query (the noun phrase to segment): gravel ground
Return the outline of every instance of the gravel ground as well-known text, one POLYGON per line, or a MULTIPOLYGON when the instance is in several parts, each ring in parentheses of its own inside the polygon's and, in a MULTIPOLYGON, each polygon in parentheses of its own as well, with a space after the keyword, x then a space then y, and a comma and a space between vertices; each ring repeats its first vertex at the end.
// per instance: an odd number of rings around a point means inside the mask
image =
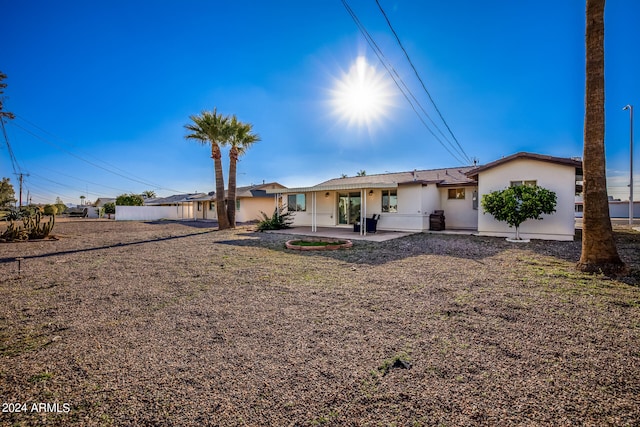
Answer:
POLYGON ((2 425, 174 426, 500 426, 522 425, 639 426, 640 418, 640 232, 617 231, 619 253, 632 268, 630 276, 617 281, 578 273, 573 268, 580 254, 580 242, 537 242, 515 245, 498 238, 420 234, 383 243, 355 242, 352 249, 319 253, 286 251, 284 243, 290 236, 254 232, 248 227, 218 232, 207 223, 79 221, 58 222, 54 231, 59 240, 0 245, 0 392, 2 425), (22 257, 20 275, 15 257, 22 257))

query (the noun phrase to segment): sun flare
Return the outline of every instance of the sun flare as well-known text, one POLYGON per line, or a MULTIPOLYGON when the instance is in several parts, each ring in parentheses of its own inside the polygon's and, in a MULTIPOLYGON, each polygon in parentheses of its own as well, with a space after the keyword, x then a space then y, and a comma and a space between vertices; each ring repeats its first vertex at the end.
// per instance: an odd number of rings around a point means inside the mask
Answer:
POLYGON ((388 80, 384 74, 368 63, 364 57, 360 56, 356 60, 347 73, 343 74, 336 82, 332 94, 332 102, 335 114, 352 125, 361 126, 365 125, 369 127, 384 117, 392 105, 392 91, 388 80))

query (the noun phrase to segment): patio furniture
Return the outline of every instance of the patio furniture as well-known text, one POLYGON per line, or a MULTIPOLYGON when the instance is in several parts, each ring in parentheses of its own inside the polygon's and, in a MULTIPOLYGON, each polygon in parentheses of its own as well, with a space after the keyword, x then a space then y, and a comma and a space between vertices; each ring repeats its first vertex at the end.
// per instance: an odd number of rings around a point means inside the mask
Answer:
MULTIPOLYGON (((380 215, 376 214, 373 214, 372 218, 365 218, 366 230, 367 233, 376 233, 377 229, 377 223, 379 219, 380 215)), ((361 226, 360 222, 356 222, 355 224, 354 222, 354 232, 360 232, 361 228, 361 226)))

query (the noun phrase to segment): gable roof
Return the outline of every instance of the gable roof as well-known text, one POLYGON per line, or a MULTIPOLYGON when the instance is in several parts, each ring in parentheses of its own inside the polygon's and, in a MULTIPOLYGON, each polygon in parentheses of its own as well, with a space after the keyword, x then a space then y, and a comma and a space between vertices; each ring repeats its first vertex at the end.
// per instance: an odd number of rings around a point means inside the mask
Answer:
MULTIPOLYGON (((274 193, 268 194, 266 189, 272 189, 274 190, 287 188, 286 187, 276 182, 271 182, 269 183, 265 183, 254 185, 238 187, 236 189, 236 198, 247 198, 270 197, 274 193)), ((184 202, 200 201, 215 201, 215 190, 206 194, 204 193, 199 193, 185 200, 184 202)), ((225 197, 227 197, 228 190, 225 190, 225 197)), ((170 196, 174 198, 179 196, 170 196)))
POLYGON ((475 167, 453 167, 451 168, 445 168, 426 170, 418 170, 403 172, 370 175, 341 178, 335 178, 310 187, 286 188, 286 191, 267 190, 268 194, 281 193, 298 193, 318 191, 323 191, 378 188, 396 188, 400 185, 409 184, 436 184, 439 186, 457 186, 474 185, 476 181, 466 175, 466 173, 475 167))
POLYGON ((203 193, 189 193, 187 194, 181 194, 164 197, 149 198, 144 200, 144 205, 154 206, 161 205, 168 205, 186 203, 190 202, 197 199, 198 197, 207 196, 203 193))
POLYGON ((475 168, 473 168, 466 174, 470 178, 477 179, 479 173, 501 165, 505 163, 519 159, 524 159, 535 160, 574 167, 577 169, 582 170, 582 161, 571 158, 564 158, 525 152, 519 152, 514 154, 497 160, 475 168))

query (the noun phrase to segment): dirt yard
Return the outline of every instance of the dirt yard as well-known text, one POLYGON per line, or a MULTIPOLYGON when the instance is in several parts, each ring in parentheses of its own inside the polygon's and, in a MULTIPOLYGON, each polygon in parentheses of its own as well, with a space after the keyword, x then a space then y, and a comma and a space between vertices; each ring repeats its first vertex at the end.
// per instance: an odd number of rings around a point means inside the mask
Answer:
POLYGON ((249 228, 220 232, 203 223, 149 223, 77 220, 55 224, 56 241, 0 244, 0 425, 173 426, 488 426, 534 425, 639 426, 640 418, 640 232, 618 231, 619 252, 632 269, 631 275, 619 281, 577 273, 573 267, 580 254, 580 242, 534 242, 517 246, 496 238, 421 234, 381 243, 355 241, 352 249, 330 252, 287 251, 283 244, 290 236, 254 232, 249 228))

